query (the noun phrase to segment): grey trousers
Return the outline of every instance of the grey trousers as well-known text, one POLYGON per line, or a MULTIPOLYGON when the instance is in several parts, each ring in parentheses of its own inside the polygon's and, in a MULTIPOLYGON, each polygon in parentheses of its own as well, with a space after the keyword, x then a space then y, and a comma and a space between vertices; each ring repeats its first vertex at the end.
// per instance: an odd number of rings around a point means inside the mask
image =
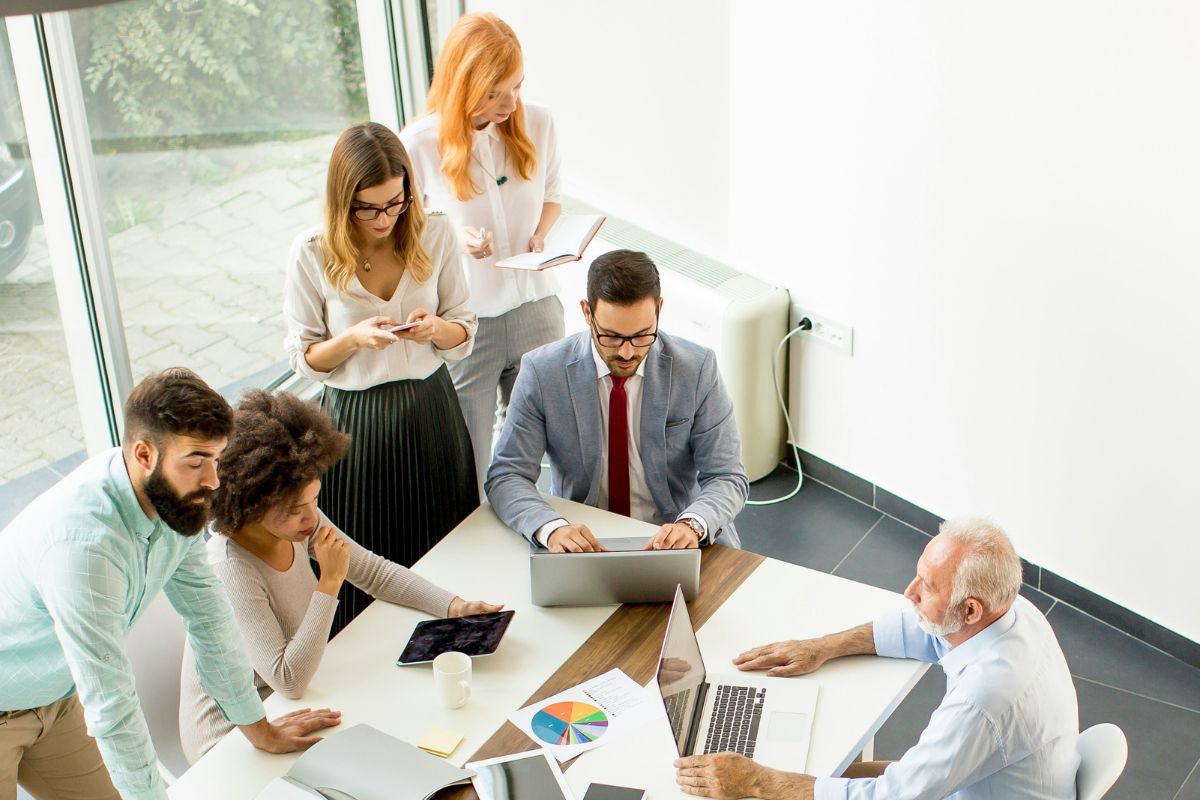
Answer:
POLYGON ((563 306, 557 296, 552 296, 524 304, 498 317, 480 319, 473 352, 466 359, 448 364, 472 443, 481 502, 484 498, 483 485, 492 456, 493 436, 504 420, 508 404, 520 367, 521 357, 530 350, 562 338, 565 334, 563 306))

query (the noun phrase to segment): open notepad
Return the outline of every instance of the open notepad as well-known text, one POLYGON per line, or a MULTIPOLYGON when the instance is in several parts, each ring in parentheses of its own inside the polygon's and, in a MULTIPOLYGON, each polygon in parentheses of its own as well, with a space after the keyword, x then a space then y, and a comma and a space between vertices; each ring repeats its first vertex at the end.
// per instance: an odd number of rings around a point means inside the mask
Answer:
POLYGON ((451 765, 368 725, 360 724, 327 737, 304 753, 284 777, 275 779, 257 795, 256 800, 425 800, 446 786, 467 782, 475 773, 451 765))
POLYGON ((605 217, 598 215, 562 215, 545 238, 543 251, 538 253, 527 253, 509 257, 495 263, 496 267, 538 271, 565 263, 579 260, 594 236, 605 221, 605 217))

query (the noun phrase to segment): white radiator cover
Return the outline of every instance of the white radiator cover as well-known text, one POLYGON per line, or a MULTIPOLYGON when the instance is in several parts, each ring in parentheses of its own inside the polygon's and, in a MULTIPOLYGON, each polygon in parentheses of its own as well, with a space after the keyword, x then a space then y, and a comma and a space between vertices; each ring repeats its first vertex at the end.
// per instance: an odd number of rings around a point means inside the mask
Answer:
MULTIPOLYGON (((772 381, 771 362, 778 344, 788 330, 790 303, 788 290, 764 282, 609 215, 582 261, 554 268, 562 286, 560 296, 565 307, 568 332, 585 329, 578 301, 586 296, 586 271, 592 260, 604 252, 624 248, 647 252, 660 269, 664 302, 660 325, 665 331, 711 348, 716 354, 721 376, 732 399, 742 445, 743 464, 751 481, 767 476, 779 463, 785 438, 784 424, 772 381)), ((567 213, 604 213, 575 202, 567 202, 567 213)), ((787 388, 786 367, 780 364, 780 386, 787 388)))

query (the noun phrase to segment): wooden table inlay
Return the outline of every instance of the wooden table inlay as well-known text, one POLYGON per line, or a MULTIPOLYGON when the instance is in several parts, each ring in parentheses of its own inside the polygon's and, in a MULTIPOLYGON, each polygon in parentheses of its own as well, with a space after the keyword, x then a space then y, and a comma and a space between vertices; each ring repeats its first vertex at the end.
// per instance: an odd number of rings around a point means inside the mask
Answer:
MULTIPOLYGON (((620 668, 639 684, 646 684, 655 673, 671 605, 667 603, 626 604, 617 609, 540 688, 519 707, 525 707, 615 668, 620 668)), ((713 544, 702 551, 700 588, 697 598, 687 605, 694 627, 700 628, 763 561, 764 556, 713 544)), ((508 720, 467 760, 472 761, 538 749, 537 745, 508 720)), ((457 787, 437 794, 438 800, 477 800, 477 796, 471 787, 457 787)))

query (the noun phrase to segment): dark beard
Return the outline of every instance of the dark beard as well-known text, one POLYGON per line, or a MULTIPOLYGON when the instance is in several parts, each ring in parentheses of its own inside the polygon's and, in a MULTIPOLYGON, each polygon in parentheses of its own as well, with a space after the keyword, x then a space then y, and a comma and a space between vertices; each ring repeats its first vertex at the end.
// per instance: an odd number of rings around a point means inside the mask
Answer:
POLYGON ((204 489, 195 491, 181 497, 176 494, 163 475, 160 462, 146 480, 144 488, 147 497, 164 523, 173 530, 184 536, 193 536, 199 534, 204 528, 209 520, 210 504, 207 500, 212 494, 212 490, 204 489), (201 497, 207 498, 205 503, 196 504, 191 501, 201 497))

